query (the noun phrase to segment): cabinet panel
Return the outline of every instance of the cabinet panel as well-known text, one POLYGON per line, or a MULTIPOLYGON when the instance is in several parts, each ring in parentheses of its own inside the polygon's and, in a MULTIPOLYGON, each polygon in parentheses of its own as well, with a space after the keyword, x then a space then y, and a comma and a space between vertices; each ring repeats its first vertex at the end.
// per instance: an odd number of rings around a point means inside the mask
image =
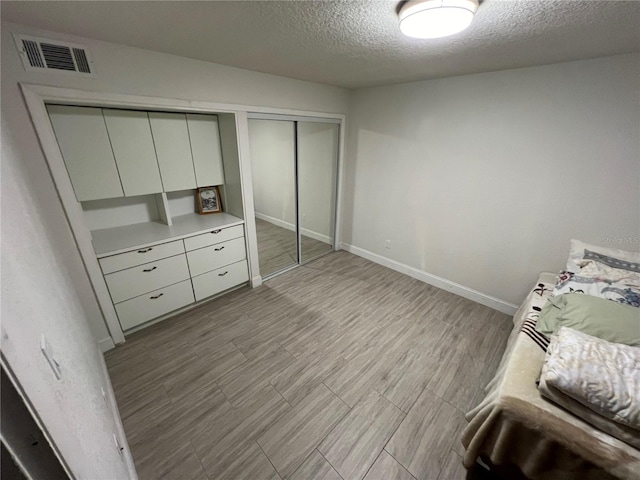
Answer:
POLYGON ((146 294, 126 301, 118 304, 115 307, 122 329, 126 330, 163 315, 194 302, 194 298, 191 281, 187 280, 146 294))
POLYGON ((120 175, 125 196, 131 196, 162 192, 162 184, 147 112, 124 110, 116 110, 104 109, 103 112, 113 150, 120 175))
POLYGON ((213 115, 195 114, 186 114, 190 139, 197 186, 202 187, 216 185, 222 185, 224 182, 224 176, 217 116, 213 115))
POLYGON ((248 281, 247 261, 242 261, 224 267, 192 278, 193 285, 196 301, 198 301, 248 281))
POLYGON ((240 237, 232 240, 189 252, 187 254, 190 271, 192 276, 196 276, 207 272, 246 259, 246 253, 244 237, 240 237))
POLYGON ((243 236, 244 236, 244 229, 242 225, 239 225, 220 229, 214 229, 209 232, 184 239, 185 247, 186 251, 194 250, 243 236))
POLYGON ((146 247, 123 253, 98 259, 104 275, 111 273, 158 260, 184 253, 184 246, 183 241, 179 240, 173 242, 146 247))
POLYGON ((180 281, 188 279, 190 276, 185 255, 182 254, 113 273, 104 276, 114 304, 134 297, 180 281))
POLYGON ((122 187, 101 109, 97 108, 54 105, 48 105, 47 109, 77 200, 84 201, 120 197, 124 196, 122 187))
POLYGON ((149 118, 164 190, 165 192, 192 189, 196 188, 196 181, 186 118, 185 114, 177 113, 149 112, 149 118))

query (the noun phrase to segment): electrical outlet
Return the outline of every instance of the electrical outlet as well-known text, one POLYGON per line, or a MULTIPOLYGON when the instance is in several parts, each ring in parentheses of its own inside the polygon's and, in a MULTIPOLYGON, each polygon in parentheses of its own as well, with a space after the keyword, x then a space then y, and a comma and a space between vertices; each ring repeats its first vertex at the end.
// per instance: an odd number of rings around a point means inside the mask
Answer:
POLYGON ((47 360, 49 364, 55 375, 56 379, 60 380, 62 375, 61 366, 54 357, 53 351, 44 334, 41 337, 40 347, 43 354, 47 360))
POLYGON ((308 214, 304 213, 302 215, 302 222, 305 223, 306 223, 307 215, 308 214))
POLYGON ((392 248, 391 247, 391 242, 390 240, 386 240, 385 244, 385 248, 388 249, 392 248))

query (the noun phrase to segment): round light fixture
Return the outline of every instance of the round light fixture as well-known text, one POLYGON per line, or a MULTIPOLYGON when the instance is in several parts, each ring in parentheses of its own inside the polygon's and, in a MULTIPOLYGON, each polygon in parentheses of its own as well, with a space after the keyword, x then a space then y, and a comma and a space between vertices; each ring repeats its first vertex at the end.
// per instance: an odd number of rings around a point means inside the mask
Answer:
POLYGON ((402 33, 410 37, 426 39, 443 37, 455 34, 467 28, 471 23, 478 8, 478 0, 414 0, 404 3, 399 13, 400 29, 402 33))

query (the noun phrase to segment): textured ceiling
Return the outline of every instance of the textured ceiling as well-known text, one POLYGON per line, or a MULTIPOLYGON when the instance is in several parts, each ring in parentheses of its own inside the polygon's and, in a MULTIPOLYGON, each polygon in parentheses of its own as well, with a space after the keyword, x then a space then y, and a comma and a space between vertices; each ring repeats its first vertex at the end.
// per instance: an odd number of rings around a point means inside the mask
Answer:
POLYGON ((146 1, 100 2, 1 2, 2 19, 26 25, 289 77, 350 88, 397 83, 439 77, 498 70, 640 51, 640 1, 546 0, 483 0, 471 28, 457 35, 443 39, 421 40, 406 38, 399 33, 396 9, 399 1, 352 0, 336 1, 301 1, 220 1, 198 2, 181 1, 165 2, 146 1))

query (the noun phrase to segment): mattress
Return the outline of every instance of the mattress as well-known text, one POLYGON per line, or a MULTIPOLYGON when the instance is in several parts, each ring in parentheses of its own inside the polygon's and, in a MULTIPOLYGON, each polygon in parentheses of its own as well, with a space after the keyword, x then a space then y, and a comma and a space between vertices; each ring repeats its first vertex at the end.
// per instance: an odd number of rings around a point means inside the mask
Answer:
POLYGON ((486 395, 482 402, 466 415, 468 424, 462 435, 462 442, 466 449, 464 460, 465 467, 471 468, 481 454, 486 457, 495 465, 516 465, 528 478, 549 480, 628 479, 637 480, 640 476, 640 451, 594 427, 548 400, 542 397, 537 387, 537 382, 544 360, 549 338, 534 329, 538 314, 553 290, 557 276, 550 273, 543 273, 513 318, 514 326, 497 373, 486 388, 486 395))

